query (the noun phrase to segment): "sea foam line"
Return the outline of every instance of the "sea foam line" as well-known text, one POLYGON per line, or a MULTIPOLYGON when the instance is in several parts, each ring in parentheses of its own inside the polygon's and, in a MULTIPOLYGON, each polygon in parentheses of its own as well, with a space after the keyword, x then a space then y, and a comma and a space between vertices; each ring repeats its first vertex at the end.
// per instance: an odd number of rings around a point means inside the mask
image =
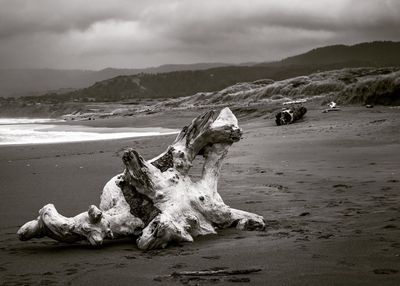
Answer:
POLYGON ((0 125, 0 145, 38 144, 60 143, 105 140, 132 138, 150 136, 158 136, 176 134, 179 132, 171 129, 153 128, 158 131, 151 131, 151 128, 143 128, 147 131, 140 131, 140 128, 135 128, 131 131, 127 130, 129 128, 108 128, 82 127, 83 131, 79 131, 79 126, 58 125, 38 124, 12 124, 10 125, 0 125))

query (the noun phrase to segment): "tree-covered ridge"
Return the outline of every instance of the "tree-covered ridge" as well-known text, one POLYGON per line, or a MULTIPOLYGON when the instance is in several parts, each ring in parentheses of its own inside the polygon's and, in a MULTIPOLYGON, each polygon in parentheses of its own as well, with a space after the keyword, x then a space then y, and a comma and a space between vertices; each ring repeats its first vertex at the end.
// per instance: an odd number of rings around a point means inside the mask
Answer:
POLYGON ((284 59, 279 63, 290 65, 296 64, 299 65, 316 65, 337 63, 350 62, 357 62, 366 66, 396 66, 400 65, 400 42, 382 41, 377 41, 369 43, 362 43, 350 46, 342 45, 336 45, 318 48, 312 50, 306 53, 284 59))
POLYGON ((123 75, 97 82, 89 87, 61 94, 51 93, 40 96, 23 97, 23 101, 35 102, 56 103, 72 101, 79 102, 101 102, 126 101, 142 99, 167 98, 175 98, 188 96, 201 92, 218 91, 239 82, 250 82, 260 79, 282 80, 294 77, 311 74, 317 72, 346 68, 363 67, 377 67, 400 66, 400 42, 373 42, 349 46, 339 45, 315 49, 307 53, 277 62, 246 66, 226 66, 200 70, 191 70, 162 73, 143 73, 132 75, 123 75))

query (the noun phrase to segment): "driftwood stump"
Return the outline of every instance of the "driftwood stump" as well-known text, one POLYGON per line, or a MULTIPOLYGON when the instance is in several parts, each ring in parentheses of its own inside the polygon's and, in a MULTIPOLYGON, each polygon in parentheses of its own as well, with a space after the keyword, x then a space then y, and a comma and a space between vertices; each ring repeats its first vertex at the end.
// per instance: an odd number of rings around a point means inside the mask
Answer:
POLYGON ((171 241, 192 241, 195 236, 216 233, 216 229, 234 226, 240 229, 253 230, 263 230, 265 226, 263 216, 231 208, 224 203, 217 190, 217 184, 223 160, 231 144, 240 140, 242 133, 236 118, 229 108, 224 108, 216 118, 214 111, 207 112, 193 120, 189 126, 184 127, 175 140, 164 153, 149 161, 144 160, 134 149, 126 150, 122 158, 125 165, 124 172, 112 178, 105 186, 101 195, 100 209, 91 205, 89 210, 72 218, 67 218, 59 214, 51 203, 45 206, 39 211, 39 218, 23 225, 18 231, 18 235, 21 240, 27 240, 36 237, 48 236, 59 241, 70 242, 87 239, 92 245, 100 245, 104 239, 128 236, 137 237, 137 245, 141 249, 165 248, 171 241), (205 158, 201 178, 197 181, 192 181, 188 174, 196 155, 201 155, 205 158))
POLYGON ((275 117, 275 121, 278 126, 283 125, 291 124, 300 119, 306 114, 307 110, 305 107, 301 106, 299 107, 291 107, 283 110, 277 113, 275 117))

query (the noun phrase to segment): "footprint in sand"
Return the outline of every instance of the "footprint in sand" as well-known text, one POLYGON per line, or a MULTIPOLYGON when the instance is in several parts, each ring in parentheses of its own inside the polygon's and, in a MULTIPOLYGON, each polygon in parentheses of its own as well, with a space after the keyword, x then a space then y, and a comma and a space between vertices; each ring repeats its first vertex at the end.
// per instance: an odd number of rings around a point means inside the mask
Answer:
POLYGON ((328 239, 334 236, 333 234, 324 234, 326 235, 321 235, 317 238, 320 239, 328 239))
POLYGON ((336 184, 331 187, 336 188, 346 188, 344 189, 352 188, 352 186, 344 184, 336 184))
POLYGON ((228 278, 225 280, 229 282, 240 283, 249 283, 251 281, 250 278, 246 277, 233 277, 232 278, 228 278))
POLYGON ((222 258, 218 255, 214 255, 216 256, 202 256, 202 258, 212 260, 216 260, 222 258))
POLYGON ((361 184, 362 185, 364 186, 369 184, 373 184, 377 182, 376 180, 369 180, 367 181, 362 181, 361 184))
POLYGON ((253 204, 262 203, 262 201, 246 201, 245 204, 253 204))
POLYGON ((386 275, 395 274, 399 272, 397 269, 383 268, 379 268, 381 269, 375 269, 372 271, 376 274, 382 275, 386 275))
POLYGON ((176 263, 178 264, 174 264, 171 268, 176 269, 181 269, 187 266, 185 263, 176 263))
POLYGON ((50 280, 48 279, 42 279, 39 284, 40 285, 51 285, 56 284, 59 282, 57 281, 50 280))
POLYGON ((325 258, 326 256, 325 255, 317 254, 312 254, 311 258, 316 259, 325 258))
POLYGON ((343 265, 348 267, 352 267, 356 265, 357 264, 345 261, 338 261, 337 264, 339 265, 343 265))
POLYGON ((395 242, 390 245, 390 246, 394 248, 400 248, 400 243, 396 242, 395 242))
POLYGON ((262 173, 266 173, 266 170, 258 166, 254 167, 253 167, 248 170, 249 173, 252 174, 262 173))
POLYGON ((299 216, 306 216, 310 215, 310 212, 302 212, 304 213, 300 213, 299 216))
POLYGON ((342 203, 341 201, 329 201, 326 206, 327 207, 329 208, 336 207, 340 206, 342 203))
POLYGON ((208 268, 210 269, 208 270, 215 271, 225 270, 229 269, 229 267, 221 266, 217 267, 219 266, 215 267, 208 268))
POLYGON ((343 184, 337 184, 332 186, 335 188, 336 188, 335 191, 337 193, 342 193, 346 191, 347 189, 351 188, 351 186, 343 184))
POLYGON ((288 187, 280 185, 281 184, 264 184, 265 187, 275 188, 279 190, 287 191, 288 189, 288 187))
POLYGON ((72 275, 77 273, 78 271, 78 269, 74 268, 68 268, 70 269, 66 269, 66 275, 72 275))

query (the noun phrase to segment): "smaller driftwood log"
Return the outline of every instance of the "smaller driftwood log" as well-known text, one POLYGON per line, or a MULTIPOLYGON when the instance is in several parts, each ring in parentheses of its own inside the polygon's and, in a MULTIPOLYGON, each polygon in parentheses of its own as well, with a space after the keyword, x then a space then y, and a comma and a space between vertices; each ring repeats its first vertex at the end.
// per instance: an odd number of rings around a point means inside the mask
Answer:
POLYGON ((252 213, 232 208, 225 204, 217 190, 217 185, 223 160, 231 144, 240 140, 242 133, 236 118, 229 108, 224 108, 217 117, 213 110, 194 119, 190 125, 183 128, 175 140, 166 151, 153 159, 146 161, 133 149, 126 150, 122 158, 125 166, 124 172, 111 179, 105 186, 101 195, 100 207, 90 206, 88 211, 71 218, 60 215, 52 204, 45 205, 39 212, 38 218, 23 225, 18 231, 19 239, 25 240, 47 236, 62 242, 74 242, 80 240, 87 240, 93 245, 100 245, 104 239, 128 236, 136 237, 136 243, 140 249, 150 249, 164 247, 173 241, 193 241, 193 237, 200 235, 215 234, 217 229, 235 226, 240 229, 253 230, 262 230, 266 227, 263 217, 252 213), (188 174, 194 159, 201 154, 204 158, 202 177, 197 181, 192 181, 188 174))
POLYGON ((283 125, 291 124, 300 119, 306 114, 307 110, 305 107, 301 106, 299 107, 291 107, 283 110, 277 113, 275 117, 275 121, 278 126, 283 125))

